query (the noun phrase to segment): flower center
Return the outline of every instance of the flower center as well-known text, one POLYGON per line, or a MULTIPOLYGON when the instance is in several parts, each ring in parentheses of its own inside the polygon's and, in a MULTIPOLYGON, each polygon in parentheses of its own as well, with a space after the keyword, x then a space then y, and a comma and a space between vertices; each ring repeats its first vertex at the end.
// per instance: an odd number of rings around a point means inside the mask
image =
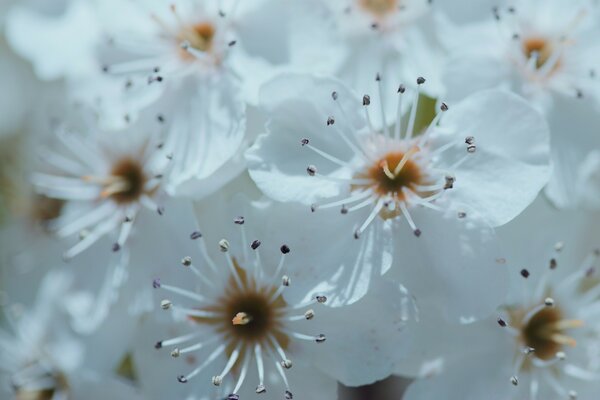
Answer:
POLYGON ((382 17, 391 12, 397 7, 398 0, 360 0, 360 4, 362 8, 378 17, 382 17))
POLYGON ((111 176, 105 181, 104 188, 102 192, 102 197, 111 197, 116 203, 130 203, 138 200, 143 193, 145 184, 147 180, 141 164, 136 160, 129 158, 125 158, 115 164, 110 174, 111 176))
POLYGON ((369 168, 366 172, 358 174, 355 178, 362 179, 366 179, 371 182, 367 186, 371 187, 380 196, 391 196, 398 201, 404 201, 405 197, 404 190, 416 190, 416 186, 421 184, 423 180, 422 172, 418 164, 410 158, 419 151, 417 147, 413 147, 412 149, 406 152, 393 152, 388 154, 369 168))
POLYGON ((584 324, 579 320, 569 320, 565 319, 561 310, 557 307, 544 307, 528 319, 525 315, 520 322, 520 339, 525 346, 533 349, 535 357, 544 361, 553 359, 563 350, 564 346, 568 346, 575 347, 576 341, 567 334, 568 330, 580 327, 584 324))
MULTIPOLYGON (((536 57, 536 69, 542 68, 549 60, 553 53, 554 49, 553 45, 547 40, 543 38, 539 37, 533 37, 523 41, 522 46, 523 48, 523 52, 528 60, 532 58, 532 57, 536 57)), ((558 66, 558 62, 553 68, 554 71, 558 66)))
POLYGON ((234 258, 234 264, 239 278, 239 282, 232 277, 223 296, 219 299, 217 303, 203 309, 218 315, 214 318, 204 318, 192 317, 193 320, 199 323, 205 323, 216 325, 218 330, 224 334, 229 343, 231 349, 241 344, 245 346, 259 344, 271 346, 270 341, 272 337, 285 350, 290 340, 283 331, 282 315, 287 305, 281 294, 276 294, 277 288, 273 286, 259 286, 253 277, 249 277, 245 270, 241 269, 234 258))
POLYGON ((215 29, 213 25, 209 23, 200 23, 188 28, 183 30, 180 34, 180 39, 189 41, 190 45, 197 50, 206 52, 210 50, 213 43, 213 39, 215 35, 215 29))

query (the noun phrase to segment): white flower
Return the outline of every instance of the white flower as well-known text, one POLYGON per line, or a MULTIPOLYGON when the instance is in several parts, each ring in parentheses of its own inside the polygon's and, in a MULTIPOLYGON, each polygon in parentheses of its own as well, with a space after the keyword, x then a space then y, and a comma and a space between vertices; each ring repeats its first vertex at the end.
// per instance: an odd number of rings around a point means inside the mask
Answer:
POLYGON ((163 179, 168 172, 170 155, 164 153, 160 142, 150 136, 145 136, 153 127, 140 122, 126 130, 117 132, 94 132, 86 136, 62 131, 57 136, 67 152, 62 154, 48 150, 41 153, 42 160, 55 171, 47 173, 36 173, 32 175, 32 181, 38 193, 48 197, 65 201, 60 217, 51 223, 49 227, 61 237, 68 237, 77 233, 81 239, 64 254, 65 259, 69 259, 82 252, 106 234, 120 231, 112 249, 117 252, 126 242, 140 209, 147 208, 161 215, 164 211, 162 202, 169 185, 163 179))
MULTIPOLYGON (((478 342, 469 348, 463 340, 457 346, 464 353, 455 360, 460 363, 460 369, 454 369, 452 362, 447 365, 448 370, 437 378, 420 382, 410 389, 406 399, 429 398, 452 387, 455 398, 476 398, 486 392, 490 399, 593 398, 584 396, 578 398, 577 393, 587 388, 590 384, 596 387, 600 374, 597 359, 600 349, 597 345, 600 329, 595 321, 599 308, 598 299, 599 287, 593 276, 593 266, 598 255, 593 255, 571 273, 558 273, 559 277, 552 271, 542 272, 536 277, 525 268, 520 273, 526 281, 520 289, 522 298, 510 299, 496 320, 487 320, 465 328, 471 333, 461 332, 462 338, 472 338, 478 342)), ((556 258, 551 258, 547 263, 547 268, 556 268, 556 258)), ((561 265, 568 270, 570 265, 561 265)))
POLYGON ((587 214, 561 214, 549 209, 541 200, 531 214, 512 224, 501 233, 508 252, 514 256, 508 260, 512 280, 509 293, 494 317, 454 330, 440 328, 446 344, 445 369, 441 375, 414 383, 407 393, 407 399, 435 398, 451 390, 452 398, 469 399, 487 398, 492 399, 593 399, 597 395, 600 366, 598 362, 600 327, 596 318, 600 310, 600 288, 596 274, 599 253, 596 249, 580 261, 582 242, 589 242, 585 230, 594 223, 587 214), (566 243, 559 241, 549 248, 540 249, 541 245, 566 234, 570 240, 566 243), (546 221, 544 232, 540 232, 537 222, 546 221), (528 250, 524 251, 517 245, 527 242, 528 250))
POLYGON ((72 79, 81 78, 98 69, 95 54, 95 46, 100 42, 100 30, 95 13, 94 0, 72 0, 66 1, 50 0, 42 4, 34 4, 22 2, 13 6, 6 17, 6 30, 7 40, 15 52, 31 62, 38 77, 44 81, 57 80, 63 78, 72 79))
MULTIPOLYGON (((109 396, 116 399, 137 399, 138 397, 133 388, 108 374, 103 375, 93 368, 99 368, 100 359, 87 359, 85 352, 85 343, 78 338, 69 330, 64 311, 64 303, 72 283, 72 277, 64 272, 50 271, 43 280, 34 305, 31 309, 19 312, 16 319, 7 314, 13 332, 0 331, 0 394, 4 398, 29 399, 47 398, 51 399, 74 398, 99 399, 109 396)), ((110 353, 111 349, 104 349, 110 353)))
POLYGON ((492 15, 484 22, 468 25, 455 31, 449 30, 445 38, 450 44, 450 55, 444 75, 444 80, 449 98, 456 99, 478 90, 500 86, 511 88, 529 98, 542 110, 549 110, 552 105, 552 93, 572 98, 578 97, 589 98, 596 102, 600 99, 600 81, 596 78, 600 52, 598 42, 600 36, 598 10, 587 1, 574 3, 567 0, 554 0, 550 1, 528 0, 513 6, 505 3, 500 7, 495 8, 492 15))
MULTIPOLYGON (((308 204, 323 224, 337 226, 340 238, 364 237, 361 252, 366 259, 363 263, 368 268, 371 255, 392 252, 392 239, 399 236, 398 229, 409 227, 416 237, 454 225, 446 217, 476 221, 479 217, 492 226, 504 225, 527 207, 548 179, 548 129, 541 116, 523 101, 511 94, 500 91, 483 92, 449 108, 442 102, 441 111, 422 135, 414 131, 416 107, 412 107, 408 117, 399 112, 397 125, 377 132, 370 124, 371 109, 369 96, 364 95, 362 103, 338 81, 290 75, 273 80, 263 91, 263 105, 270 115, 267 130, 247 153, 250 175, 265 194, 279 201, 308 204), (340 209, 342 216, 322 211, 332 208, 340 209), (414 213, 424 208, 422 221, 413 217, 414 213)), ((418 94, 401 86, 398 94, 400 110, 402 101, 415 105, 418 94)), ((390 265, 388 261, 374 267, 385 272, 390 265)))
MULTIPOLYGON (((303 289, 293 274, 295 269, 301 269, 307 259, 301 254, 293 255, 299 250, 277 242, 278 234, 271 229, 258 229, 262 213, 271 208, 264 204, 249 210, 245 217, 239 216, 228 226, 221 228, 233 235, 231 242, 225 239, 217 241, 221 260, 211 257, 213 246, 207 246, 204 235, 197 230, 190 234, 191 239, 199 243, 200 255, 180 259, 185 273, 195 275, 197 285, 174 286, 166 279, 155 279, 152 286, 168 293, 161 296, 161 308, 172 311, 179 320, 183 315, 188 326, 183 333, 171 333, 172 338, 165 338, 154 345, 158 349, 168 348, 172 357, 187 360, 189 372, 177 376, 180 383, 192 384, 191 392, 202 398, 213 395, 231 399, 244 398, 252 393, 265 393, 266 398, 291 398, 294 394, 302 398, 328 399, 333 397, 335 392, 332 376, 352 385, 369 383, 391 374, 393 355, 407 348, 398 344, 401 328, 412 317, 410 300, 401 287, 382 281, 374 295, 349 308, 330 308, 323 304, 328 300, 326 296, 307 293, 288 294, 303 289), (370 320, 368 325, 356 327, 356 334, 348 335, 342 321, 363 318, 370 320), (369 310, 376 306, 383 312, 369 316, 369 310), (256 239, 258 231, 271 232, 264 238, 256 239), (371 324, 377 325, 382 333, 370 332, 371 324), (215 391, 209 389, 209 382, 221 389, 215 391), (347 367, 364 364, 366 368, 347 367)), ((149 355, 149 349, 145 346, 134 353, 147 370, 157 371, 157 356, 149 355)), ((161 381, 152 385, 163 386, 161 393, 169 390, 169 384, 161 381)))
MULTIPOLYGON (((302 51, 304 47, 328 50, 326 55, 307 58, 300 72, 332 75, 338 77, 352 89, 360 93, 375 93, 377 87, 374 79, 376 75, 381 74, 385 87, 398 87, 403 78, 412 77, 418 74, 426 74, 431 82, 423 90, 428 96, 437 97, 442 91, 440 76, 443 54, 434 33, 438 27, 433 18, 431 2, 426 0, 323 0, 315 2, 304 2, 305 11, 299 10, 295 19, 301 19, 305 14, 311 16, 311 22, 319 28, 327 27, 320 40, 308 40, 295 46, 290 46, 289 53, 294 54, 302 51), (318 61, 315 67, 312 62, 313 58, 329 60, 330 66, 329 70, 323 68, 318 61)), ((389 118, 394 111, 394 91, 383 90, 383 101, 389 118)), ((290 31, 300 30, 300 34, 312 28, 307 21, 302 24, 291 25, 290 31)), ((382 127, 381 114, 372 115, 374 127, 382 127)), ((373 105, 380 107, 379 98, 373 95, 373 105)))

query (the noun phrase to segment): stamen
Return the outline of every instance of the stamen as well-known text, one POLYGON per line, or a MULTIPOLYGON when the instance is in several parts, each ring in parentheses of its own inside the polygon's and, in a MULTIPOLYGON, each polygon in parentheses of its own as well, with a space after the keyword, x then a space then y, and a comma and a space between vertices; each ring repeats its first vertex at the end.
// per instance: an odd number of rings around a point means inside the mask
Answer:
POLYGON ((360 227, 360 228, 356 230, 354 237, 357 239, 364 231, 379 213, 382 209, 385 203, 384 199, 380 198, 375 205, 367 218, 360 227))
MULTIPOLYGON (((414 97, 413 102, 411 109, 409 121, 406 135, 406 139, 409 140, 412 138, 414 131, 419 100, 420 94, 420 89, 416 89, 414 97)), ((419 86, 425 83, 425 79, 422 77, 417 78, 417 83, 419 86)))
POLYGON ((243 358, 245 359, 238 379, 234 389, 233 392, 236 393, 239 391, 246 377, 249 365, 250 359, 248 352, 246 352, 246 356, 243 358))
POLYGON ((173 338, 166 340, 160 341, 155 344, 155 349, 159 349, 163 347, 175 345, 179 344, 184 343, 200 335, 202 333, 198 332, 193 332, 195 333, 192 333, 173 338))
POLYGON ((215 360, 225 351, 227 345, 223 344, 213 351, 205 361, 205 362, 191 372, 187 376, 181 375, 177 378, 180 383, 185 383, 202 371, 205 368, 209 365, 215 360))
POLYGON ((381 80, 381 76, 377 72, 376 79, 380 101, 380 109, 382 121, 383 130, 386 135, 387 136, 391 136, 390 129, 389 131, 389 127, 387 124, 387 120, 385 112, 385 106, 382 85, 381 80))
POLYGON ((409 224, 409 225, 413 231, 414 235, 418 237, 421 235, 421 230, 417 228, 404 202, 399 202, 399 206, 402 212, 402 213, 409 224))
POLYGON ((403 95, 407 89, 403 86, 405 85, 400 85, 398 89, 398 95, 399 93, 398 99, 397 118, 394 133, 394 139, 398 142, 401 138, 401 133, 400 135, 401 130, 402 120, 402 113, 403 95))
POLYGON ((264 365, 262 355, 262 350, 261 345, 257 343, 255 346, 255 357, 257 366, 259 382, 259 385, 257 386, 256 393, 263 393, 267 390, 264 385, 264 365))
POLYGON ((192 309, 185 308, 177 306, 171 306, 170 308, 191 317, 195 317, 212 319, 220 317, 219 316, 219 314, 212 312, 202 310, 192 309))
POLYGON ((324 151, 319 149, 312 145, 307 142, 306 144, 303 144, 303 146, 310 149, 324 158, 342 167, 346 167, 349 168, 349 164, 335 157, 324 151))
POLYGON ((161 283, 160 288, 170 292, 175 293, 182 296, 198 302, 202 303, 206 301, 205 297, 201 295, 188 290, 173 286, 161 283))
POLYGON ((241 343, 231 354, 227 363, 222 371, 219 375, 213 377, 213 383, 215 386, 219 386, 223 380, 231 370, 237 361, 239 357, 240 353, 241 343))

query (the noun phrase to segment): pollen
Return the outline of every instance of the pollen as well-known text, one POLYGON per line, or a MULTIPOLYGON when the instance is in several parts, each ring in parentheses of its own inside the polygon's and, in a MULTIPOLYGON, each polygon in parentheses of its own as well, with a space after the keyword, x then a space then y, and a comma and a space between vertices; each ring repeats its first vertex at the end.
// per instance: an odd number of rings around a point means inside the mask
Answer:
POLYGON ((398 6, 398 0, 360 0, 360 6, 365 10, 369 12, 377 17, 383 17, 387 14, 395 10, 398 6))

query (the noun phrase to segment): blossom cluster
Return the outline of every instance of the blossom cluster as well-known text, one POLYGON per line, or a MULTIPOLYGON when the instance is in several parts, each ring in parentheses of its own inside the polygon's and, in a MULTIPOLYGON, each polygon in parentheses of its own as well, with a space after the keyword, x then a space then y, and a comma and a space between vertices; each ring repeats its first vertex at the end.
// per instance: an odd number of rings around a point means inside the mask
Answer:
POLYGON ((389 393, 389 399, 552 400, 597 399, 600 392, 600 230, 600 1, 589 0, 5 0, 0 9, 0 398, 21 400, 162 399, 200 400, 291 399, 331 400, 344 397, 337 388, 366 386, 399 375, 408 384, 389 393))

